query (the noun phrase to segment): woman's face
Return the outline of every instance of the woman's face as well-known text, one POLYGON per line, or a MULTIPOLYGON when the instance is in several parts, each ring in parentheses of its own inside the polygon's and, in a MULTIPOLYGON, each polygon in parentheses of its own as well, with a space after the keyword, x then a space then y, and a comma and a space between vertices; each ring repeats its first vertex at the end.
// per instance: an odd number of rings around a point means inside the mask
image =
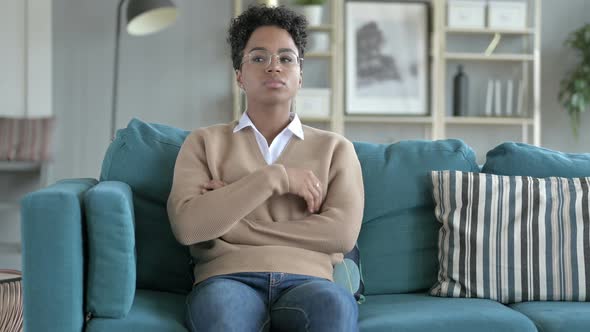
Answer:
POLYGON ((302 71, 299 63, 292 63, 293 59, 298 60, 299 52, 291 36, 286 30, 273 26, 264 26, 256 29, 251 35, 244 49, 241 69, 237 71, 237 83, 245 92, 249 103, 268 105, 274 105, 288 102, 294 98, 302 82, 302 71), (266 65, 264 55, 272 54, 270 64, 266 65))

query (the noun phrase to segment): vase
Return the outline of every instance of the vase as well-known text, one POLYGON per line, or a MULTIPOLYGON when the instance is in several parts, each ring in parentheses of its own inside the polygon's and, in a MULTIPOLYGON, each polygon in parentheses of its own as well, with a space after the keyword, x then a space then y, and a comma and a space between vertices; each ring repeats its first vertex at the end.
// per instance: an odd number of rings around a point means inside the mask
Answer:
POLYGON ((468 79, 466 74, 464 73, 462 65, 459 65, 456 73, 453 79, 453 116, 468 116, 468 79))

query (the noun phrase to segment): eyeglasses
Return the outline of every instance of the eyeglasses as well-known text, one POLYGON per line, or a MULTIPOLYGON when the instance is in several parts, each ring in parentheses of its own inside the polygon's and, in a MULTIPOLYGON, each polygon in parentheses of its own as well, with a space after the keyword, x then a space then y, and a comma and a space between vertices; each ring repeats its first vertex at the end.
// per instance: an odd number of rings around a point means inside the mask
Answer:
POLYGON ((246 62, 253 65, 258 66, 261 68, 267 68, 272 62, 272 58, 276 57, 277 61, 285 68, 293 68, 299 65, 303 62, 303 58, 299 58, 295 53, 288 51, 281 52, 277 54, 270 53, 269 51, 263 50, 254 50, 244 56, 245 59, 242 64, 246 62))

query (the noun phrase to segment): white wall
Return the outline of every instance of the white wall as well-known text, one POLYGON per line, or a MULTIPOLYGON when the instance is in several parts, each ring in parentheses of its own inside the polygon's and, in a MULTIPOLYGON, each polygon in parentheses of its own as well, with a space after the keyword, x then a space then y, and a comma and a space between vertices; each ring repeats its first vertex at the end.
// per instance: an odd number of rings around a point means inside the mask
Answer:
POLYGON ((0 116, 7 117, 21 117, 25 116, 36 117, 50 116, 52 112, 52 77, 51 18, 52 0, 2 0, 0 4, 0 40, 2 47, 0 54, 0 71, 2 79, 0 81, 0 116))
POLYGON ((0 53, 0 71, 3 77, 0 81, 0 116, 18 116, 25 114, 25 102, 24 95, 25 79, 24 75, 25 71, 25 47, 26 43, 25 34, 25 23, 24 19, 25 11, 25 2, 15 0, 0 2, 0 13, 3 13, 0 22, 0 41, 2 41, 2 50, 0 53))
POLYGON ((557 97, 559 89, 559 84, 565 73, 573 68, 579 61, 572 50, 563 46, 563 41, 567 38, 569 33, 590 22, 590 0, 574 0, 556 1, 544 0, 542 17, 544 25, 542 27, 542 93, 542 126, 543 130, 542 145, 548 148, 568 152, 590 152, 590 112, 583 113, 580 129, 580 135, 578 140, 574 139, 570 125, 570 121, 566 111, 559 105, 557 97))
MULTIPOLYGON (((180 17, 173 26, 156 34, 142 37, 132 37, 123 32, 120 49, 119 97, 117 123, 119 128, 124 127, 133 116, 145 121, 162 123, 188 129, 231 120, 231 96, 230 83, 232 72, 225 40, 225 34, 232 12, 233 1, 207 1, 207 10, 203 10, 203 1, 185 0, 174 0, 180 9, 180 17)), ((54 55, 55 83, 54 87, 55 111, 58 117, 56 160, 50 178, 57 179, 68 177, 98 177, 103 156, 110 140, 111 88, 112 84, 117 0, 54 0, 54 55)))

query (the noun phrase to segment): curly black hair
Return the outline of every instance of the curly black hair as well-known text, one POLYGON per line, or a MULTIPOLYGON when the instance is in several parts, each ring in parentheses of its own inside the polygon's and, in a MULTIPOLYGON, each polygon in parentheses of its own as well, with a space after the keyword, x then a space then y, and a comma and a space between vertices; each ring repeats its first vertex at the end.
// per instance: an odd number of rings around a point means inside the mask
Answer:
POLYGON ((275 7, 268 7, 264 5, 255 5, 250 7, 236 18, 232 19, 228 32, 228 36, 227 40, 231 48, 231 54, 234 70, 240 69, 243 55, 243 51, 252 33, 258 28, 264 26, 275 26, 285 30, 289 33, 298 49, 300 58, 303 58, 306 45, 307 45, 307 20, 304 15, 299 14, 294 11, 283 6, 275 7))

